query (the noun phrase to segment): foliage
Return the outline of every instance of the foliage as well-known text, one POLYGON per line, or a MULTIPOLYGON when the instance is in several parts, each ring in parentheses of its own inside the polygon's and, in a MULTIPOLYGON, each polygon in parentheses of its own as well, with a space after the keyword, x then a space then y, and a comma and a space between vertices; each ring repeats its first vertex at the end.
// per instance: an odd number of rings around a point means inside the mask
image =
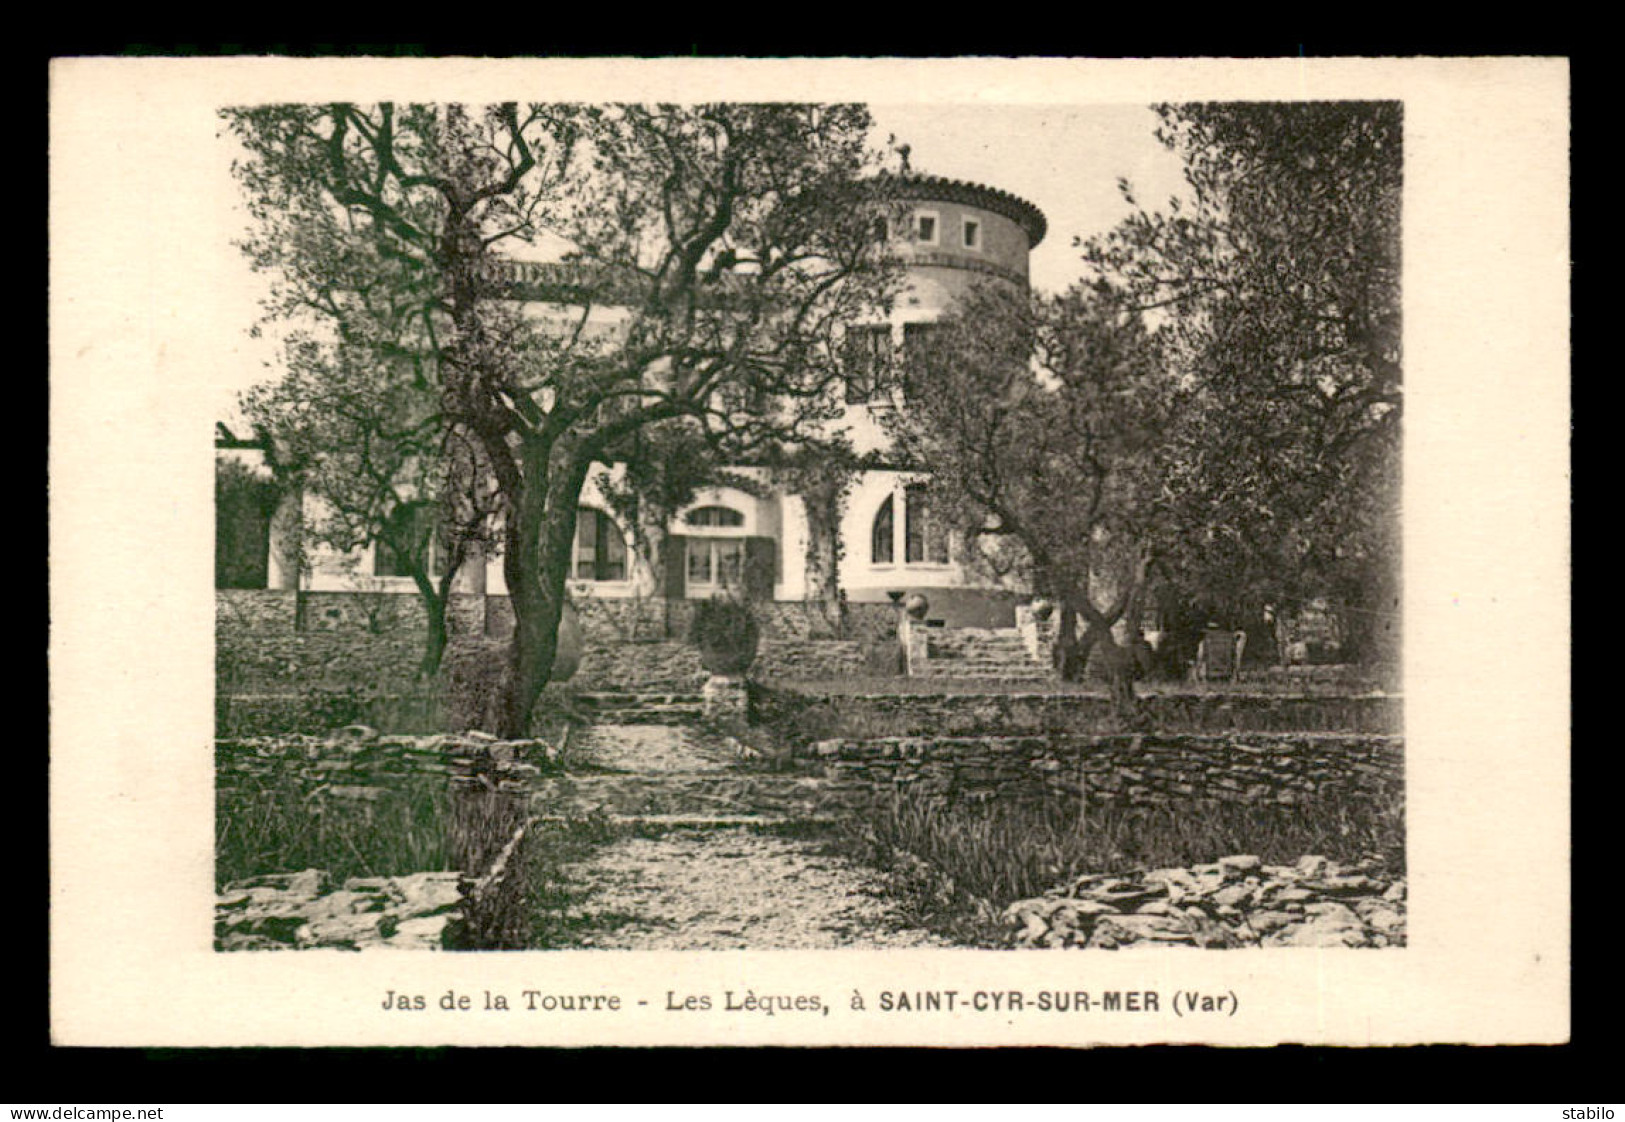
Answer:
POLYGON ((801 449, 784 457, 772 466, 775 481, 786 493, 801 497, 807 523, 807 538, 804 557, 808 597, 823 602, 833 637, 845 637, 845 600, 839 577, 846 548, 840 530, 848 494, 864 464, 844 438, 819 447, 801 449))
MULTIPOLYGON (((231 118, 255 158, 235 167, 247 188, 256 226, 243 245, 256 267, 276 277, 261 328, 276 325, 284 329, 281 376, 244 394, 241 410, 306 495, 304 537, 344 554, 371 543, 417 586, 430 624, 421 674, 434 673, 446 640, 445 607, 452 580, 472 548, 491 539, 497 503, 489 485, 466 488, 446 502, 447 460, 477 459, 478 449, 444 430, 440 399, 443 387, 439 293, 421 263, 374 237, 379 213, 367 214, 338 203, 307 175, 311 167, 279 165, 270 152, 277 142, 290 144, 320 113, 306 107, 268 107, 231 118)), ((421 139, 428 120, 411 114, 390 128, 400 137, 421 139)), ((391 201, 417 221, 428 221, 427 209, 404 198, 391 201)))
POLYGON ((219 886, 254 876, 319 868, 340 880, 357 876, 393 876, 450 868, 446 844, 447 797, 444 780, 430 777, 406 779, 380 789, 376 800, 338 798, 325 785, 301 776, 280 772, 268 777, 242 777, 217 791, 216 824, 216 881, 219 886))
POLYGON ((420 323, 439 361, 442 427, 464 458, 451 457, 448 495, 461 502, 488 486, 498 499, 505 573, 517 620, 502 732, 519 730, 550 672, 569 571, 578 496, 592 466, 622 459, 633 436, 658 424, 694 434, 727 459, 748 459, 807 439, 838 412, 833 328, 886 300, 893 277, 872 239, 868 112, 849 105, 564 106, 340 105, 233 109, 227 117, 251 154, 237 169, 263 228, 256 262, 284 274, 316 276, 314 307, 328 311, 352 301, 378 301, 392 316, 420 323), (334 214, 366 245, 360 255, 378 282, 360 293, 333 294, 321 274, 334 214), (540 291, 505 254, 545 234, 569 250, 540 291), (614 307, 611 324, 593 311, 614 307))
POLYGON ((1360 633, 1368 655, 1375 630, 1393 623, 1397 605, 1400 384, 1400 295, 1401 107, 1396 102, 1161 105, 1159 138, 1184 159, 1189 197, 1158 212, 1141 210, 1112 231, 1085 244, 1085 260, 1120 299, 1155 318, 1191 390, 1191 406, 1179 431, 1170 494, 1174 504, 1168 571, 1182 594, 1233 625, 1255 620, 1263 603, 1288 612, 1316 596, 1330 596, 1360 633))
POLYGON ((758 649, 760 629, 748 604, 738 600, 720 598, 698 602, 696 606, 688 638, 700 651, 702 663, 711 674, 731 676, 743 675, 753 662, 758 649))
POLYGON ((1123 807, 1051 799, 1028 803, 947 803, 937 798, 905 791, 850 827, 878 848, 912 853, 946 873, 959 888, 998 906, 1040 894, 1083 873, 1131 873, 1148 869, 1208 863, 1234 853, 1258 854, 1267 864, 1291 864, 1310 852, 1347 864, 1378 857, 1395 874, 1404 870, 1404 816, 1401 804, 1377 805, 1368 798, 1328 797, 1302 805, 1220 803, 1200 806, 1123 807))
MULTIPOLYGON (((1122 617, 1135 626, 1146 573, 1158 541, 1168 464, 1163 445, 1180 396, 1141 320, 1097 292, 1076 288, 1053 299, 990 284, 970 294, 925 345, 909 356, 907 407, 888 418, 897 449, 911 462, 931 471, 930 502, 974 541, 991 544, 971 557, 1021 577, 1030 588, 1061 603, 1059 658, 1064 675, 1075 678, 1091 643, 1116 651, 1109 629, 1122 617), (1073 657, 1074 614, 1087 624, 1084 652, 1073 657)), ((1126 670, 1115 678, 1126 688, 1126 670)), ((1126 655, 1113 664, 1126 669, 1126 655)))
POLYGON ((281 489, 276 480, 262 478, 245 465, 229 460, 217 460, 215 482, 216 533, 215 588, 264 588, 266 578, 269 524, 281 496, 281 489))

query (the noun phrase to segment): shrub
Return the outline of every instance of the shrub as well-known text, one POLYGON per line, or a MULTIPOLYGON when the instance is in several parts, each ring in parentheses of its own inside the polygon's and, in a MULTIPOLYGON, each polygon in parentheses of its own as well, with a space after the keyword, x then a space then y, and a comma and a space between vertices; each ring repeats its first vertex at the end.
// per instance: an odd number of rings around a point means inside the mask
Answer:
POLYGON ((755 659, 759 640, 759 628, 749 606, 739 601, 717 599, 701 602, 696 607, 690 631, 690 640, 699 650, 702 664, 711 674, 733 676, 744 674, 755 659))

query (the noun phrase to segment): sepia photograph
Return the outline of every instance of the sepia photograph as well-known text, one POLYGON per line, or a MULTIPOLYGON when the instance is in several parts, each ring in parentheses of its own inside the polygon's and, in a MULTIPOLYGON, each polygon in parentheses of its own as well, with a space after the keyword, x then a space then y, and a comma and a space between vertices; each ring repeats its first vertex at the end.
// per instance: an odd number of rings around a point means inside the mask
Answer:
MULTIPOLYGON (((1325 83, 1238 63, 1159 83, 1082 60, 912 60, 941 94, 887 84, 857 61, 692 60, 689 85, 646 63, 483 61, 395 87, 385 60, 149 60, 132 88, 171 95, 171 128, 185 155, 142 181, 135 244, 177 246, 125 299, 148 325, 129 402, 149 437, 130 467, 184 481, 164 515, 139 524, 173 562, 151 606, 173 645, 134 660, 156 679, 101 794, 124 820, 158 827, 128 850, 192 994, 186 1016, 148 1042, 1089 1043, 1115 1039, 1373 1043, 1506 1032, 1445 998, 1388 1032, 1371 1012, 1426 977, 1472 988, 1510 955, 1529 960, 1527 1040, 1562 1039, 1568 928, 1482 925, 1484 839, 1517 835, 1567 870, 1566 673, 1481 699, 1481 721, 1505 705, 1502 748, 1470 730, 1472 664, 1544 589, 1567 644, 1567 570, 1446 535, 1464 470, 1512 419, 1532 480, 1564 478, 1550 413, 1473 418, 1466 349, 1440 360, 1471 305, 1437 302, 1459 264, 1435 246, 1456 145, 1436 110, 1466 88, 1450 68, 1327 66, 1325 83), (212 993, 266 992, 284 995, 225 1034, 212 993), (1532 578, 1501 607, 1477 597, 1511 565, 1532 578), (1498 809, 1521 797, 1551 810, 1512 827, 1498 809)), ((58 941, 73 930, 87 827, 52 787, 58 941)), ((1553 282, 1527 310, 1548 330, 1526 375, 1566 396, 1565 290, 1553 282)), ((86 1039, 130 1039, 72 1002, 81 959, 58 954, 59 1002, 86 1039)), ((82 80, 54 128, 90 127, 106 96, 82 80)), ((56 775, 93 735, 59 715, 52 741, 56 775)), ((53 538, 53 598, 92 554, 53 538)), ((57 631, 53 689, 93 687, 57 631)), ((83 245, 53 199, 53 270, 83 245)), ((117 60, 73 60, 53 78, 124 78, 117 60)), ((112 634, 137 655, 159 636, 127 615, 112 634)), ((1522 59, 1546 106, 1567 71, 1522 59)), ((106 483, 52 489, 57 512, 106 483)), ((1566 190, 1566 142, 1541 167, 1566 190)), ((1528 496, 1484 487, 1469 502, 1518 503, 1528 496)), ((54 383, 102 384, 53 363, 54 383)))
POLYGON ((861 104, 384 104, 225 108, 248 225, 240 246, 267 290, 260 323, 275 355, 216 430, 217 934, 221 950, 333 947, 723 949, 1196 946, 1387 947, 1405 944, 1404 800, 1399 637, 1401 105, 1391 102, 1223 103, 895 114, 861 104), (999 137, 1051 136, 1067 155, 1011 171, 999 137))

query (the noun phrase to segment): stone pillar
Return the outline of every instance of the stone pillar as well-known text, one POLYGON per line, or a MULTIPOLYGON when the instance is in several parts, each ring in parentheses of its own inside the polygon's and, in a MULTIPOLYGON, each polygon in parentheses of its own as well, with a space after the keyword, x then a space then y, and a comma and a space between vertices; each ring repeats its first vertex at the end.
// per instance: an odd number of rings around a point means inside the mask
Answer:
POLYGON ((267 588, 274 590, 298 590, 301 570, 302 489, 292 486, 281 497, 269 523, 269 543, 267 573, 267 588))
POLYGON ((898 638, 903 651, 905 672, 907 676, 923 676, 927 673, 928 645, 927 629, 922 619, 916 619, 905 613, 899 613, 898 638))
POLYGON ((1036 661, 1042 661, 1043 655, 1040 646, 1038 623, 1031 604, 1020 604, 1015 607, 1016 626, 1030 658, 1036 661))

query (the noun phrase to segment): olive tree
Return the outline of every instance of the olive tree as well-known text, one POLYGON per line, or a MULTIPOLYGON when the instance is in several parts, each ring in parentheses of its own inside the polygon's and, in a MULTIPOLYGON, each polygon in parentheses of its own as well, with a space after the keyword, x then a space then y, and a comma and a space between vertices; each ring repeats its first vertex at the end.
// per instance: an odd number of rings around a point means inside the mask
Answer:
MULTIPOLYGON (((257 264, 280 275, 286 302, 339 321, 370 300, 421 326, 438 391, 445 501, 478 510, 483 492, 497 497, 502 566, 517 621, 487 723, 500 735, 520 735, 551 671, 569 575, 579 495, 591 471, 626 455, 636 433, 679 428, 727 457, 762 457, 814 441, 834 416, 839 326, 887 300, 895 275, 873 235, 875 155, 868 149, 869 113, 853 105, 566 106, 336 105, 256 106, 225 114, 248 153, 237 167, 261 231, 250 247, 257 264), (566 247, 553 268, 531 268, 517 259, 526 243, 566 247)), ((468 533, 464 518, 452 517, 452 535, 468 533)))

